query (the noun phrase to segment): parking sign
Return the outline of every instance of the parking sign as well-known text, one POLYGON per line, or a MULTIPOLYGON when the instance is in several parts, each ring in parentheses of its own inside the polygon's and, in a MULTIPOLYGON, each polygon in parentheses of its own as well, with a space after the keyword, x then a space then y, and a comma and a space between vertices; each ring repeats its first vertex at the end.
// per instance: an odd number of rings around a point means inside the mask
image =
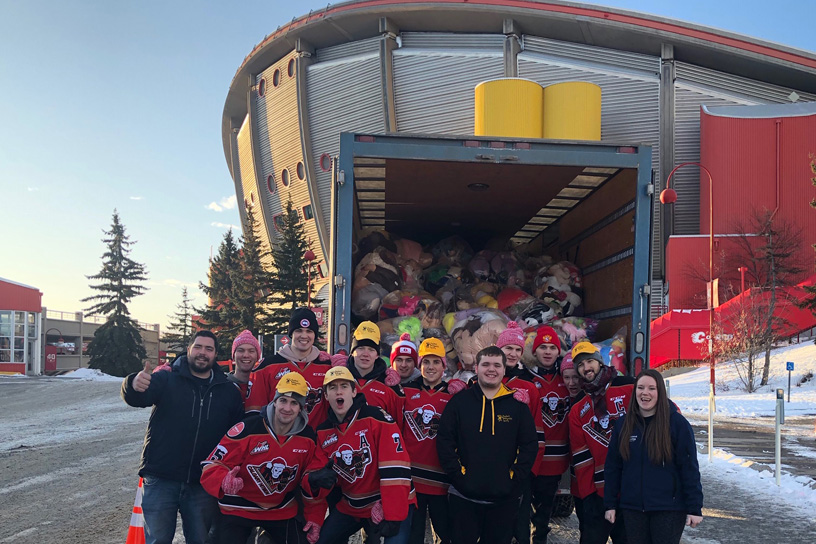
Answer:
POLYGON ((794 362, 787 362, 786 365, 787 368, 785 369, 788 371, 794 371, 794 362))

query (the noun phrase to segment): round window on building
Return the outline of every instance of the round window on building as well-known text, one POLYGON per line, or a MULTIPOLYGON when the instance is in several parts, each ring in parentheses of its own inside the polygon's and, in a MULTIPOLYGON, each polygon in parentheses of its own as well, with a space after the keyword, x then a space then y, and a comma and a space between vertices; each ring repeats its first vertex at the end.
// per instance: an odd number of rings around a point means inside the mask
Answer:
POLYGON ((298 161, 296 170, 297 174, 299 180, 304 180, 305 178, 305 167, 303 163, 298 161))
POLYGON ((284 169, 281 174, 282 182, 285 187, 288 187, 290 182, 288 169, 284 169))
POLYGON ((266 90, 266 80, 262 78, 259 83, 258 86, 258 93, 260 97, 264 97, 266 90))
POLYGON ((269 192, 274 194, 276 190, 276 185, 273 174, 269 174, 266 179, 266 181, 269 192))
POLYGON ((280 81, 280 71, 279 69, 275 69, 273 73, 273 86, 276 87, 279 85, 280 81))
POLYGON ((320 157, 319 164, 322 171, 330 171, 331 167, 331 158, 329 154, 323 153, 320 157))
POLYGON ((295 59, 293 58, 289 61, 287 69, 288 75, 290 77, 294 76, 295 68, 295 59))

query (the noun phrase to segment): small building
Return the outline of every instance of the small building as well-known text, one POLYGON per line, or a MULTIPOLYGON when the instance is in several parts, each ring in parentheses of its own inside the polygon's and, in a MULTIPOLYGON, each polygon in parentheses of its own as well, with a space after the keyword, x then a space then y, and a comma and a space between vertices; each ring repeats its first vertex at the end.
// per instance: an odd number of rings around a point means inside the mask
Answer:
POLYGON ((40 374, 41 346, 39 335, 39 327, 43 310, 41 303, 43 294, 37 288, 0 278, 0 374, 40 374))

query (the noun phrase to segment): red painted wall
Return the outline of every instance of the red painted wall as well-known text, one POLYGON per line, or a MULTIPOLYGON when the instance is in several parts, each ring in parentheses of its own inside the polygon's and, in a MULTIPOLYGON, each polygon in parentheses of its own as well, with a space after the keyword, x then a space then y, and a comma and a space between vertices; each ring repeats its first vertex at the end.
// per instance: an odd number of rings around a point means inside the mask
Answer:
POLYGON ((41 299, 43 294, 37 289, 2 280, 0 278, 0 310, 12 310, 33 312, 37 313, 42 311, 41 299))

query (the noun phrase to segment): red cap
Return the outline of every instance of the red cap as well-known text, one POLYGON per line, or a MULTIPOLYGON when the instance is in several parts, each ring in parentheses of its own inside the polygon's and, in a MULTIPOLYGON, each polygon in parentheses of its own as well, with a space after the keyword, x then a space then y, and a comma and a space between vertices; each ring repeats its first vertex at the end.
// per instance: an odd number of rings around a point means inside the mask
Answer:
POLYGON ((549 326, 543 326, 538 329, 532 347, 533 353, 541 344, 551 344, 556 346, 560 353, 561 347, 560 340, 554 329, 549 326))
POLYGON ((395 342, 392 346, 390 357, 391 364, 393 365, 395 359, 399 356, 408 356, 412 358, 417 367, 419 359, 416 345, 411 340, 410 334, 406 332, 401 335, 399 341, 395 342))

